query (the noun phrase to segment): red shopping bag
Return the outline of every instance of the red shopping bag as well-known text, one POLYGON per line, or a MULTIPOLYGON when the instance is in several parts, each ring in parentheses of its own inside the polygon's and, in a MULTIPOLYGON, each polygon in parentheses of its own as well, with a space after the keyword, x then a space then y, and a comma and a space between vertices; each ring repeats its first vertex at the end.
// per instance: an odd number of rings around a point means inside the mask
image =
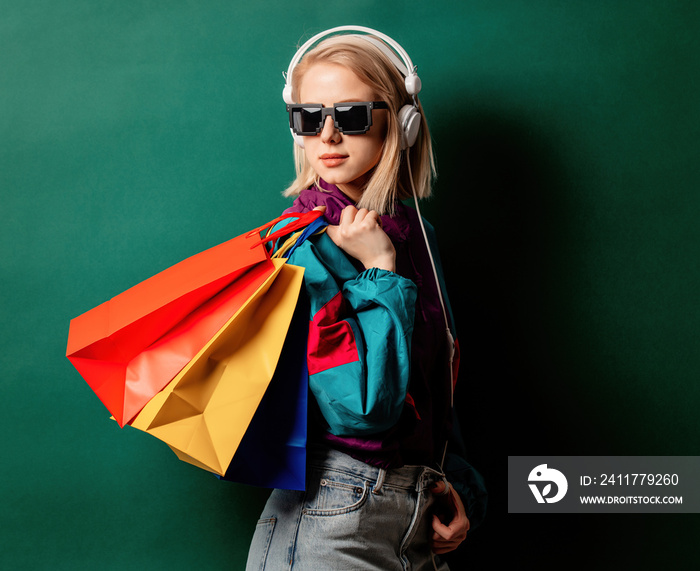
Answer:
POLYGON ((121 426, 130 422, 150 399, 168 384, 275 270, 264 243, 308 225, 322 214, 317 210, 300 215, 285 215, 247 233, 184 260, 122 293, 71 321, 67 349, 68 358, 121 426), (260 232, 270 228, 283 218, 297 218, 279 232, 260 239, 260 232))

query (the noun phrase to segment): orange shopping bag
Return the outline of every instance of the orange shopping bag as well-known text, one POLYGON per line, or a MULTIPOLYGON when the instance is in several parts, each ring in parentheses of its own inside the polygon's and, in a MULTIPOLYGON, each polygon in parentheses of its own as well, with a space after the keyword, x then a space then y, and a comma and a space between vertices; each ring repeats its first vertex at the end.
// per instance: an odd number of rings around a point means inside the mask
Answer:
POLYGON ((66 355, 121 426, 129 423, 150 400, 168 384, 226 323, 276 271, 264 243, 308 225, 322 214, 317 210, 300 215, 289 214, 189 258, 163 271, 71 321, 66 355), (278 232, 261 240, 259 232, 270 228, 283 218, 297 218, 278 232))

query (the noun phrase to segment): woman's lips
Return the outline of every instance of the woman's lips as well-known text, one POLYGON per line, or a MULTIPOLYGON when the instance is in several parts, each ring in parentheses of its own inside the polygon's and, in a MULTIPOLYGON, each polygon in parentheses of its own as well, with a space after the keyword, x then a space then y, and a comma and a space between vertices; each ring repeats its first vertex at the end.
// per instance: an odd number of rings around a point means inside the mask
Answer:
POLYGON ((329 167, 333 167, 341 165, 348 157, 347 155, 337 154, 324 154, 319 157, 325 166, 329 167))

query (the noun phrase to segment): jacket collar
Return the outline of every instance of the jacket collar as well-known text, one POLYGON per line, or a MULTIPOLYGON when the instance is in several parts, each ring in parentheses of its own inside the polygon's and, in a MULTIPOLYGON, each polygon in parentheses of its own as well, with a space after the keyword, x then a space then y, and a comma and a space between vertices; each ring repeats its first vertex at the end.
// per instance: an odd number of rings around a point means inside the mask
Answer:
MULTIPOLYGON (((339 225, 342 210, 347 206, 356 204, 336 186, 321 179, 318 186, 314 185, 308 189, 302 191, 293 206, 309 210, 322 205, 326 206, 325 217, 331 225, 339 225)), ((403 242, 407 239, 410 226, 408 208, 398 200, 395 204, 395 212, 393 216, 385 215, 381 216, 382 227, 387 234, 394 243, 403 242)))

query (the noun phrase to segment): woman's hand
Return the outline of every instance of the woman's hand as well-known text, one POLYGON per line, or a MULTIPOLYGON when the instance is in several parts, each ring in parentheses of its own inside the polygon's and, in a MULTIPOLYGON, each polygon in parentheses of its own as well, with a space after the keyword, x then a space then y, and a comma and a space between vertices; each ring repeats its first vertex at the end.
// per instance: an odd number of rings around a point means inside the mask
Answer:
POLYGON ((453 551, 465 540, 470 526, 463 503, 455 489, 444 481, 439 481, 431 491, 436 497, 435 508, 441 515, 443 520, 435 514, 432 515, 432 527, 431 546, 434 553, 438 555, 453 551))
POLYGON ((342 210, 339 226, 327 226, 327 233, 333 242, 346 253, 360 261, 366 269, 374 267, 394 272, 396 254, 394 246, 386 233, 382 229, 378 212, 364 209, 357 209, 351 205, 342 210))

